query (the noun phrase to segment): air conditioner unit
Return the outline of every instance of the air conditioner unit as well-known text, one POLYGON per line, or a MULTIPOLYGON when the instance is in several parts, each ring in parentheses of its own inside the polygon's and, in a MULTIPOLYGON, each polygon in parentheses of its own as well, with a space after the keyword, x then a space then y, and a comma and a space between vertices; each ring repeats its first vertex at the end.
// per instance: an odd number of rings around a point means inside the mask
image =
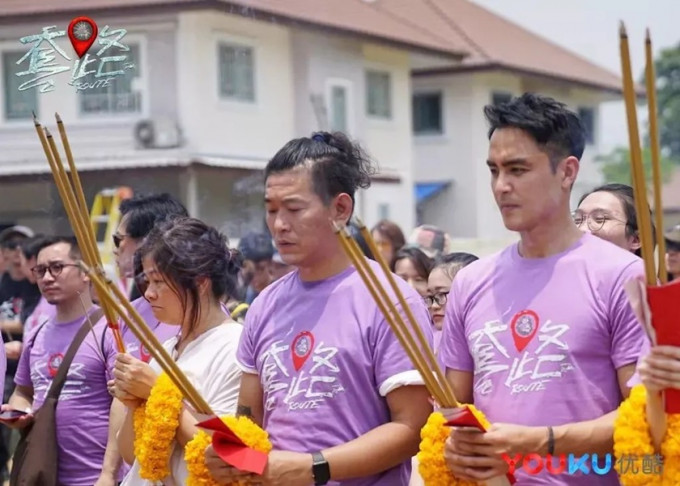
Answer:
POLYGON ((148 149, 157 148, 175 148, 180 146, 182 141, 180 129, 176 121, 170 118, 155 118, 153 119, 147 119, 137 122, 134 129, 134 137, 138 148, 144 148, 148 149))

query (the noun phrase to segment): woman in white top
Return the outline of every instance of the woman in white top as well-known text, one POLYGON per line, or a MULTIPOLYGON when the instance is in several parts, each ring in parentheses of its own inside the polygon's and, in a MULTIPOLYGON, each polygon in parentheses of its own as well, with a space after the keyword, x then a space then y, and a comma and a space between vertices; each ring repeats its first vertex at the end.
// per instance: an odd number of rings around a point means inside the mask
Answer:
MULTIPOLYGON (((148 236, 135 255, 135 265, 145 297, 151 305, 154 315, 159 321, 180 326, 179 336, 168 340, 164 345, 181 369, 218 415, 235 414, 241 376, 235 357, 242 326, 226 316, 221 306, 221 298, 234 292, 239 265, 235 256, 228 248, 226 238, 213 228, 196 219, 182 218, 155 228, 148 236)), ((151 388, 161 370, 154 360, 148 365, 127 354, 118 355, 114 372, 116 396, 127 406, 127 413, 118 436, 119 452, 125 461, 133 465, 122 484, 126 486, 180 486, 185 484, 188 474, 184 458, 184 447, 196 432, 197 419, 186 407, 182 410, 170 461, 171 475, 157 483, 142 479, 139 475, 139 465, 134 456, 134 436, 133 417, 135 409, 149 397, 151 388)))

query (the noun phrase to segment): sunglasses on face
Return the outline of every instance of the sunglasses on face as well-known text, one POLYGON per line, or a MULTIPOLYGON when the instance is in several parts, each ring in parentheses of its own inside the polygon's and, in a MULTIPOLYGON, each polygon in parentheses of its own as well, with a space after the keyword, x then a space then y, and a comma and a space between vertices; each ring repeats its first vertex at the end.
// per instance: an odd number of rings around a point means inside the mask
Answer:
POLYGON ((14 250, 18 248, 20 246, 21 242, 20 240, 11 240, 4 243, 3 242, 2 248, 9 250, 14 250))
POLYGON ((115 248, 117 249, 121 246, 120 245, 125 238, 129 236, 130 235, 124 234, 114 233, 112 237, 115 248))
POLYGON ((75 264, 59 262, 53 262, 46 265, 38 265, 32 268, 31 270, 34 275, 37 279, 42 279, 48 271, 52 277, 56 279, 62 272, 65 267, 79 267, 79 265, 75 264))

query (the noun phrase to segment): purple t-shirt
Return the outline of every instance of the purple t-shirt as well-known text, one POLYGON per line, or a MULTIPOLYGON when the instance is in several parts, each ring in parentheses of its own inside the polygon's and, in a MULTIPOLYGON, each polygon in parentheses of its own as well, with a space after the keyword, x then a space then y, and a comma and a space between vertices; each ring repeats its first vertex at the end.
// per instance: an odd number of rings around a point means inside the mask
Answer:
MULTIPOLYGON (((109 415, 112 399, 105 384, 111 377, 116 354, 115 346, 110 332, 106 332, 104 324, 96 324, 93 331, 87 334, 70 366, 66 382, 61 392, 56 410, 57 430, 57 439, 59 447, 59 483, 71 486, 93 486, 101 472, 108 437, 109 415)), ((33 411, 37 410, 42 405, 60 362, 86 318, 82 317, 71 322, 57 323, 54 318, 36 328, 25 340, 15 379, 17 385, 34 387, 33 411)))
MULTIPOLYGON (((624 283, 643 274, 643 262, 636 256, 590 234, 586 234, 565 252, 541 259, 528 259, 520 257, 516 243, 499 253, 473 263, 461 270, 454 279, 446 311, 440 358, 448 369, 473 372, 474 403, 493 422, 538 426, 557 425, 594 419, 617 409, 622 399, 616 369, 636 362, 644 336, 626 296, 624 283)), ((585 485, 593 482, 591 476, 545 475, 528 477, 521 469, 516 476, 520 483, 560 485, 585 485)), ((619 485, 616 473, 596 479, 600 485, 619 485)))
MULTIPOLYGON (((336 275, 318 282, 303 282, 296 271, 285 276, 265 289, 254 302, 248 312, 237 355, 244 372, 259 374, 264 394, 264 428, 269 432, 274 449, 308 453, 346 443, 391 420, 386 395, 398 386, 422 383, 422 379, 412 364, 354 268, 350 268, 336 275)), ((408 485, 411 461, 409 460, 379 475, 342 482, 346 485, 408 485)), ((431 347, 432 341, 430 319, 422 298, 402 280, 397 278, 399 286, 431 347)), ((389 285, 377 264, 370 262, 388 290, 389 285)))
MULTIPOLYGON (((176 325, 172 325, 160 322, 153 314, 153 310, 150 304, 143 296, 131 302, 131 303, 158 339, 161 344, 172 338, 177 336, 180 330, 180 326, 176 325)), ((148 363, 151 358, 150 353, 142 346, 140 346, 140 342, 126 325, 121 321, 121 333, 126 350, 132 356, 148 363)))
POLYGON ((56 310, 55 306, 51 304, 50 305, 42 295, 35 309, 27 319, 24 325, 24 335, 29 335, 34 328, 46 322, 55 316, 56 310))

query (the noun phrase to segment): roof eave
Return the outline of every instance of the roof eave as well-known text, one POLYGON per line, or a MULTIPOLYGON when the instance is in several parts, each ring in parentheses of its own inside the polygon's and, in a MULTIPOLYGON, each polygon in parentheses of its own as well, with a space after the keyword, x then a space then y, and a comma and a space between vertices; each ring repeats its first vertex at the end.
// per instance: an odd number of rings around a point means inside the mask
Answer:
POLYGON ((312 30, 322 30, 326 33, 332 33, 351 36, 411 51, 440 55, 459 61, 468 56, 469 52, 454 48, 440 48, 384 37, 378 35, 311 21, 249 7, 246 13, 242 11, 242 5, 226 0, 188 0, 180 2, 174 1, 162 2, 151 5, 89 7, 85 9, 81 8, 49 9, 45 11, 12 15, 0 15, 0 24, 33 23, 45 20, 53 20, 56 15, 83 14, 84 10, 88 15, 102 15, 111 14, 129 16, 157 13, 159 11, 187 11, 212 9, 235 15, 239 15, 255 20, 285 24, 296 24, 312 30))
MULTIPOLYGON (((462 66, 452 66, 443 68, 415 70, 411 72, 414 77, 419 77, 445 75, 451 75, 490 71, 501 71, 519 75, 537 77, 553 81, 557 81, 588 89, 599 91, 620 97, 624 96, 623 95, 622 87, 616 87, 595 82, 591 82, 580 79, 561 76, 543 72, 512 66, 497 62, 491 62, 482 64, 462 66)), ((646 95, 644 88, 638 85, 636 92, 638 99, 644 99, 646 95)))

